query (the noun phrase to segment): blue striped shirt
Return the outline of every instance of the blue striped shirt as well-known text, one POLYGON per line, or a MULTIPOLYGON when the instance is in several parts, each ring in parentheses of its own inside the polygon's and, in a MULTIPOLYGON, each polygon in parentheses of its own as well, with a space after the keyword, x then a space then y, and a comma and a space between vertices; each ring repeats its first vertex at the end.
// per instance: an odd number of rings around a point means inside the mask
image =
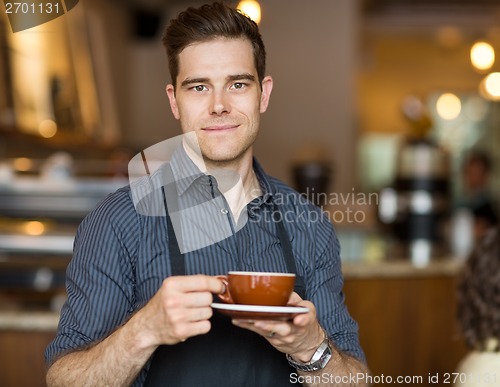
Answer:
MULTIPOLYGON (((75 240, 74 254, 67 270, 66 286, 68 299, 62 309, 57 335, 47 348, 45 354, 48 365, 64 353, 87 346, 106 337, 146 303, 157 291, 165 278, 170 275, 166 216, 153 216, 140 214, 134 205, 130 185, 110 195, 91 212, 79 226, 75 240)), ((226 238, 208 246, 185 254, 186 273, 194 274, 222 275, 231 270, 266 271, 287 271, 273 216, 273 202, 279 206, 286 230, 290 238, 298 272, 305 282, 307 298, 315 305, 319 322, 337 348, 364 361, 364 355, 358 341, 358 326, 350 316, 344 304, 339 242, 329 219, 321 210, 282 182, 267 175, 255 160, 254 169, 263 194, 247 205, 248 218, 245 224, 226 238)), ((213 202, 219 221, 231 223, 231 216, 225 210, 227 204, 217 188, 217 183, 211 175, 199 174, 179 189, 184 192, 191 187, 205 193, 213 202)), ((142 385, 149 367, 147 363, 134 385, 142 385)))

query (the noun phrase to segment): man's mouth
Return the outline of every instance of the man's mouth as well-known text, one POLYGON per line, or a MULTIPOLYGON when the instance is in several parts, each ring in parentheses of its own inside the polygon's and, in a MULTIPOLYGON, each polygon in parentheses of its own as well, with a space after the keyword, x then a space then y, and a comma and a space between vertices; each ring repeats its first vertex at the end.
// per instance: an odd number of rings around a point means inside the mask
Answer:
POLYGON ((207 131, 225 131, 233 129, 235 129, 240 125, 234 124, 226 124, 224 125, 213 125, 207 126, 202 128, 202 130, 207 131))

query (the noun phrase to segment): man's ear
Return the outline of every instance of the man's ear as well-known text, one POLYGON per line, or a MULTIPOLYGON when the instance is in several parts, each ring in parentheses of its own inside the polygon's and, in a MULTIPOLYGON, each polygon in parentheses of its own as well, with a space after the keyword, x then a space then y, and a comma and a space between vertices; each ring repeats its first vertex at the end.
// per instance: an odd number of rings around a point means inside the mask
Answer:
POLYGON ((175 94, 175 89, 173 85, 169 83, 166 87, 166 91, 169 101, 171 110, 175 118, 178 120, 180 117, 175 94))
POLYGON ((270 76, 266 76, 262 81, 262 90, 260 102, 260 113, 264 113, 267 109, 269 102, 271 93, 273 86, 273 81, 271 77, 270 76))

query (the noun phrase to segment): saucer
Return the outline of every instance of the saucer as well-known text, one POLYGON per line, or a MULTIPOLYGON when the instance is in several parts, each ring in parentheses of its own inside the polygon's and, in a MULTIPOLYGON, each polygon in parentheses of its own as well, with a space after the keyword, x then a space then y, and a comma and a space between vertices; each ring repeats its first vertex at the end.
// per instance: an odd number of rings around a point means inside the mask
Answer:
POLYGON ((211 307, 217 310, 221 313, 236 319, 255 320, 272 320, 287 321, 292 319, 297 315, 309 312, 309 308, 294 306, 271 306, 249 305, 236 304, 216 303, 212 303, 211 307))

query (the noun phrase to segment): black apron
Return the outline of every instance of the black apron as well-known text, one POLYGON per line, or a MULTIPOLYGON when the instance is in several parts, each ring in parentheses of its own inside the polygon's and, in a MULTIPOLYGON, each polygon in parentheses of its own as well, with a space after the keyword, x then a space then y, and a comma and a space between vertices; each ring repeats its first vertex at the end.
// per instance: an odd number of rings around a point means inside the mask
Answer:
MULTIPOLYGON (((275 349, 266 339, 251 331, 233 325, 230 318, 214 311, 211 321, 211 329, 207 334, 196 336, 175 345, 161 345, 154 353, 144 386, 205 387, 275 387, 295 385, 290 382, 290 374, 297 371, 288 364, 284 354, 275 349)), ((297 273, 295 291, 305 299, 305 286, 302 278, 298 275, 290 241, 282 221, 282 217, 275 204, 273 212, 278 235, 288 272, 297 273)), ((170 262, 172 275, 186 275, 184 257, 179 248, 167 207, 165 204, 168 233, 170 262)))

